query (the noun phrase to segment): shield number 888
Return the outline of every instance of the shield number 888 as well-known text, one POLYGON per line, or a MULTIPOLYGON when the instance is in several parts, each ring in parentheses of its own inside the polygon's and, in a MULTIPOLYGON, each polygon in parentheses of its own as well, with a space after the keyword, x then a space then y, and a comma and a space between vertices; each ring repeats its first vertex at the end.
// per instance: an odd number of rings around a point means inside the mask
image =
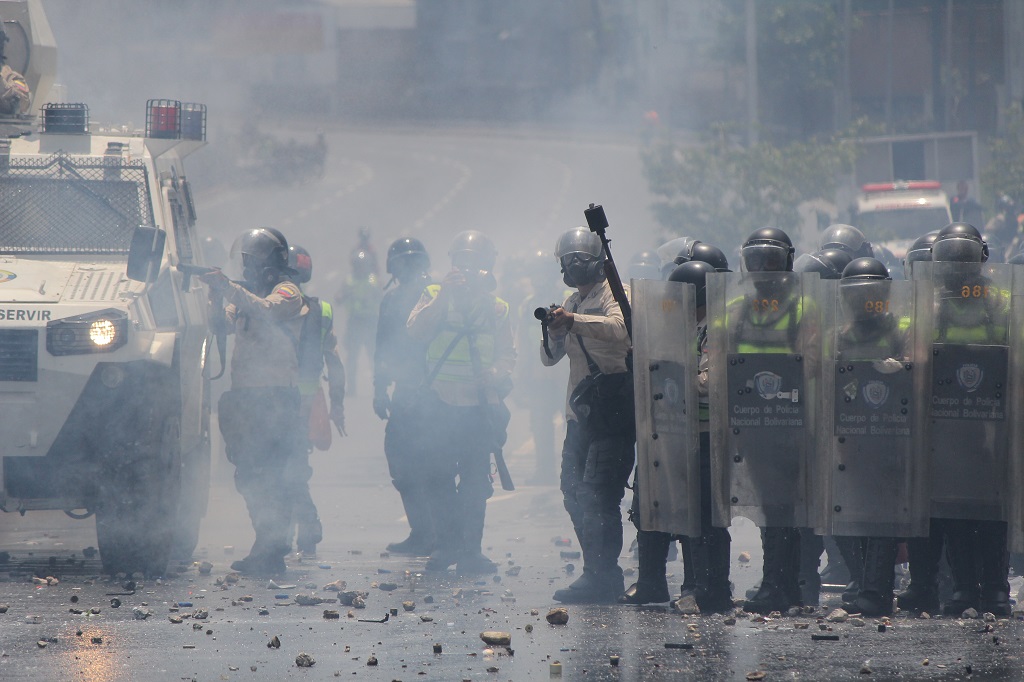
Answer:
POLYGON ((752 303, 754 312, 779 312, 779 299, 761 299, 753 298, 752 303))

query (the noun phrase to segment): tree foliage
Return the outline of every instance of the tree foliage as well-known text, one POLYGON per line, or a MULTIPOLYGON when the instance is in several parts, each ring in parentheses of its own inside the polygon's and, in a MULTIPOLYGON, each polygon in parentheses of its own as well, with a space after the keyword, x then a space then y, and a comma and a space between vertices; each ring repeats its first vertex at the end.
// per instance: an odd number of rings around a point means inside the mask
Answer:
POLYGON ((852 169, 855 148, 848 139, 836 138, 820 142, 796 142, 778 146, 766 141, 747 147, 738 144, 725 126, 717 126, 702 143, 685 147, 668 140, 654 142, 642 151, 643 168, 651 191, 657 198, 652 207, 656 219, 672 234, 692 236, 727 247, 739 242, 755 229, 770 225, 794 232, 801 222, 798 207, 804 202, 819 199, 833 202, 838 178, 852 169))
POLYGON ((1019 205, 1024 205, 1024 111, 1018 103, 1005 112, 1003 131, 989 139, 990 159, 988 166, 982 171, 982 182, 986 195, 986 203, 992 205, 998 197, 1005 194, 1019 205))

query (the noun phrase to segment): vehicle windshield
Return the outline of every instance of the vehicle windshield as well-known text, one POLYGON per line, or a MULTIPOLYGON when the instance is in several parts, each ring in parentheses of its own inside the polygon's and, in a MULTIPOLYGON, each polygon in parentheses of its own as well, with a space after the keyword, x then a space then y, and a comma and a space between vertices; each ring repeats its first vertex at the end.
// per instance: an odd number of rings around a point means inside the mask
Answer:
POLYGON ((857 217, 857 225, 866 235, 870 235, 871 241, 880 243, 890 240, 915 239, 928 232, 940 229, 950 223, 949 211, 944 207, 870 211, 860 213, 857 217))
POLYGON ((75 157, 59 153, 45 158, 11 158, 9 171, 0 183, 0 254, 127 254, 134 228, 143 224, 154 224, 144 164, 106 165, 103 158, 75 157))

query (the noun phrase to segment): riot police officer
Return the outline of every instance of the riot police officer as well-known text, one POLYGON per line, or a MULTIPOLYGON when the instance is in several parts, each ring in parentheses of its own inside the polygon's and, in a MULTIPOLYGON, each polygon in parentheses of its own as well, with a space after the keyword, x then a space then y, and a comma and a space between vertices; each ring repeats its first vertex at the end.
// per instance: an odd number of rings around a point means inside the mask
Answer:
MULTIPOLYGON (((322 524, 310 492, 309 483, 313 470, 308 461, 314 448, 326 451, 330 446, 330 425, 332 421, 341 436, 346 435, 344 415, 345 371, 337 350, 337 339, 333 330, 333 310, 331 304, 303 293, 304 302, 310 311, 300 337, 300 372, 301 419, 309 426, 303 449, 305 456, 297 456, 288 473, 288 480, 293 492, 293 518, 297 527, 296 548, 306 558, 316 556, 316 546, 322 539, 322 524), (324 401, 321 379, 326 366, 330 401, 324 401)), ((312 279, 313 259, 304 247, 296 244, 289 244, 289 267, 295 272, 294 281, 301 287, 312 279)))
MULTIPOLYGON (((907 333, 909 319, 900 319, 889 310, 879 309, 879 301, 888 304, 891 276, 883 263, 873 258, 864 257, 853 260, 844 269, 840 286, 840 296, 846 322, 837 335, 837 361, 871 359, 877 371, 902 372, 908 344, 907 333)), ((844 603, 851 602, 851 609, 870 617, 891 615, 898 538, 892 537, 847 537, 838 537, 857 588, 853 597, 844 595, 844 603)))
MULTIPOLYGON (((1010 613, 1008 571, 1007 523, 999 517, 999 503, 989 504, 989 500, 951 501, 947 484, 951 474, 956 478, 956 494, 969 491, 968 498, 983 494, 995 501, 1006 493, 989 486, 1003 485, 1000 463, 1005 461, 1009 447, 1005 416, 983 416, 978 420, 935 418, 933 485, 944 484, 933 488, 933 515, 946 532, 947 556, 955 583, 952 598, 942 607, 945 614, 958 615, 969 607, 1003 616, 1010 613), (986 491, 977 490, 978 483, 986 486, 986 491), (943 467, 961 471, 955 473, 943 467)), ((981 374, 976 375, 976 384, 970 384, 971 376, 963 367, 981 367, 982 373, 1007 372, 1007 363, 1000 368, 998 357, 984 351, 987 345, 997 354, 1008 346, 1009 291, 982 272, 982 265, 988 258, 988 248, 976 227, 965 223, 953 223, 940 230, 932 246, 932 259, 937 264, 955 264, 937 272, 935 318, 937 359, 951 353, 959 353, 953 360, 959 367, 956 381, 980 404, 986 396, 981 374)), ((936 373, 947 371, 935 360, 936 373)), ((999 388, 1001 377, 989 379, 999 388)), ((1002 397, 1001 387, 995 395, 1002 397)))
MULTIPOLYGON (((759 274, 793 272, 794 248, 788 235, 779 228, 765 227, 753 232, 740 249, 744 268, 756 288, 757 302, 752 308, 744 301, 731 302, 728 308, 728 324, 735 330, 743 329, 744 353, 791 353, 795 351, 796 337, 805 326, 803 318, 807 311, 807 304, 795 286, 796 280, 777 276, 763 276, 759 274), (761 300, 767 301, 767 305, 760 305, 761 300)), ((799 581, 801 541, 798 528, 767 517, 768 512, 765 508, 766 522, 762 535, 764 555, 761 585, 754 596, 746 600, 744 609, 751 612, 764 613, 783 611, 802 603, 799 581)), ((752 453, 744 453, 748 459, 752 453)))
POLYGON ((291 491, 283 483, 287 471, 302 450, 306 425, 300 415, 299 374, 299 352, 294 339, 300 338, 305 316, 310 314, 298 286, 292 279, 296 273, 288 267, 288 244, 283 234, 272 228, 256 228, 240 236, 232 250, 232 258, 241 260, 244 282, 240 285, 229 280, 220 270, 201 276, 214 295, 223 296, 224 309, 212 310, 210 315, 223 315, 236 340, 231 362, 231 389, 220 398, 218 415, 228 458, 235 466, 235 483, 246 502, 256 537, 248 556, 231 564, 233 570, 252 575, 276 575, 285 572, 284 558, 292 545, 287 537, 292 515, 291 491))
MULTIPOLYGON (((698 241, 691 245, 687 255, 690 260, 703 262, 709 264, 714 268, 716 272, 730 272, 728 260, 724 252, 719 248, 705 242, 698 241)), ((677 264, 681 264, 679 258, 676 259, 677 264)))
POLYGON ((415 392, 426 376, 425 362, 426 346, 411 337, 406 326, 409 315, 430 282, 428 272, 430 265, 429 256, 423 244, 418 239, 406 237, 394 241, 387 250, 386 270, 397 286, 386 291, 380 305, 376 335, 374 362, 374 389, 373 408, 376 415, 386 421, 384 449, 394 487, 399 492, 411 531, 405 540, 388 544, 387 551, 397 554, 427 556, 433 551, 436 537, 429 505, 431 501, 423 473, 423 462, 417 447, 417 441, 428 426, 422 422, 422 407, 415 392), (394 385, 393 393, 389 396, 388 391, 394 385))
POLYGON ((484 555, 481 548, 487 501, 493 492, 490 470, 490 454, 498 456, 505 441, 509 413, 503 401, 511 389, 511 375, 516 358, 508 303, 491 293, 497 285, 493 274, 497 253, 492 241, 480 232, 471 230, 457 234, 449 251, 453 268, 440 284, 428 284, 406 323, 411 337, 427 345, 427 374, 420 387, 420 399, 428 406, 427 430, 421 437, 425 468, 424 482, 432 492, 433 502, 429 507, 437 535, 435 548, 426 565, 427 570, 442 571, 454 564, 460 574, 494 572, 498 566, 484 555))
POLYGON ((566 434, 562 453, 561 486, 564 503, 583 553, 583 574, 568 587, 557 590, 552 598, 563 603, 611 603, 623 592, 623 574, 617 560, 622 547, 622 521, 619 507, 634 461, 635 428, 631 373, 627 372, 626 358, 629 350, 629 339, 622 313, 605 278, 603 249, 599 236, 579 226, 562 234, 557 241, 554 254, 560 265, 565 284, 578 290, 551 312, 549 326, 554 347, 549 358, 542 346, 541 361, 549 367, 569 355, 570 369, 566 415, 566 434))

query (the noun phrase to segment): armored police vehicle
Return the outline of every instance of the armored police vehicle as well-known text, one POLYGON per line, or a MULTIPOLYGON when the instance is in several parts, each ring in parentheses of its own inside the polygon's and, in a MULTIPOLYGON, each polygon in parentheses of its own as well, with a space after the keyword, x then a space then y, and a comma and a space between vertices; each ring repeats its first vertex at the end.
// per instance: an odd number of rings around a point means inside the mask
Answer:
POLYGON ((189 557, 195 547, 209 489, 209 379, 204 367, 207 345, 206 297, 200 287, 190 291, 176 265, 201 264, 195 210, 182 159, 205 144, 206 107, 167 99, 146 102, 146 130, 106 132, 91 121, 85 104, 45 104, 54 71, 56 49, 45 16, 36 0, 25 3, 0 1, 10 66, 22 69, 33 94, 31 113, 0 118, 0 509, 5 511, 62 510, 75 519, 95 516, 100 555, 106 572, 162 574, 172 556, 189 557))

